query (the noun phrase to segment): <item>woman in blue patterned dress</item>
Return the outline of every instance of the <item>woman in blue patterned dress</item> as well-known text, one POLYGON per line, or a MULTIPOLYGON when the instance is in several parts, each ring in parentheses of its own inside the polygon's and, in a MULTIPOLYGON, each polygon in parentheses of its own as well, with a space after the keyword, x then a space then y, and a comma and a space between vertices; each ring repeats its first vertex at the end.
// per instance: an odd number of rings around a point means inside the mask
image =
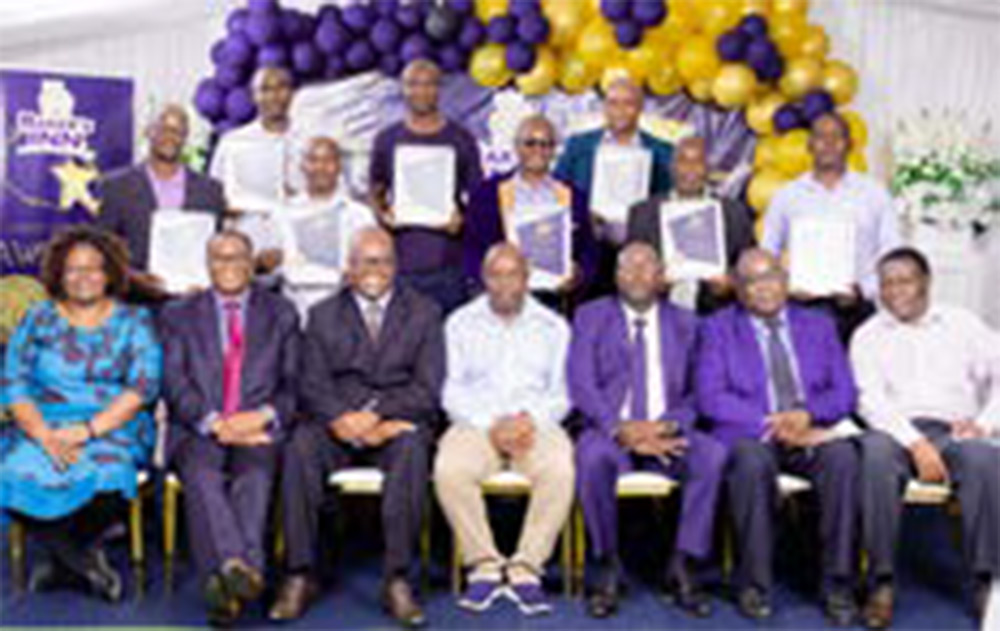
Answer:
POLYGON ((31 587, 38 589, 71 575, 83 580, 92 592, 114 602, 122 596, 121 577, 108 563, 99 545, 103 533, 137 491, 137 468, 148 459, 154 440, 154 426, 148 409, 157 395, 161 374, 161 353, 148 311, 118 301, 127 286, 128 253, 119 238, 82 225, 60 233, 47 245, 41 278, 52 299, 37 304, 25 315, 9 342, 3 374, 3 396, 15 420, 0 441, 0 510, 26 524, 28 532, 50 553, 50 563, 35 564, 31 587))

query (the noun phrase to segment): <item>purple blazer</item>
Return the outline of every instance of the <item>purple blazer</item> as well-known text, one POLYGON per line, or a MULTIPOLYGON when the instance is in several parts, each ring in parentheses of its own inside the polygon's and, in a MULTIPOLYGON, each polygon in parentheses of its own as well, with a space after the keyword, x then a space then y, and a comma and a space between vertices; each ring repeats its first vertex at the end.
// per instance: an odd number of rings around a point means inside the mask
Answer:
MULTIPOLYGON (((729 447, 742 438, 759 439, 763 434, 765 416, 769 414, 768 378, 765 358, 757 341, 749 312, 740 305, 732 305, 703 321, 695 377, 696 398, 699 414, 707 420, 712 434, 729 447)), ((790 304, 787 308, 788 322, 806 408, 817 425, 831 425, 855 411, 857 393, 847 358, 832 320, 823 313, 790 304)))
MULTIPOLYGON (((618 297, 610 296, 591 301, 579 308, 574 319, 572 339, 568 359, 568 377, 570 394, 574 407, 584 415, 586 425, 611 435, 621 419, 620 413, 631 384, 631 344, 625 315, 618 297)), ((659 302, 659 317, 662 368, 667 409, 661 419, 678 421, 683 433, 690 430, 696 418, 692 369, 699 324, 693 314, 675 306, 664 299, 659 302)))

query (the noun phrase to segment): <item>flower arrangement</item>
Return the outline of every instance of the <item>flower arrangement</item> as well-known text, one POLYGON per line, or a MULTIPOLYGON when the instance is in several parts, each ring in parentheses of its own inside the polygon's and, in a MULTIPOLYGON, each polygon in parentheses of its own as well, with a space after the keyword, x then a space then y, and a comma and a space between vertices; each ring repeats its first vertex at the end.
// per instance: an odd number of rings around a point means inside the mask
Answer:
POLYGON ((970 124, 965 114, 946 111, 938 116, 924 109, 915 121, 898 123, 893 145, 894 166, 891 189, 901 203, 902 211, 909 220, 951 227, 957 229, 971 228, 977 233, 985 231, 994 223, 1000 221, 1000 145, 995 137, 990 123, 970 124))

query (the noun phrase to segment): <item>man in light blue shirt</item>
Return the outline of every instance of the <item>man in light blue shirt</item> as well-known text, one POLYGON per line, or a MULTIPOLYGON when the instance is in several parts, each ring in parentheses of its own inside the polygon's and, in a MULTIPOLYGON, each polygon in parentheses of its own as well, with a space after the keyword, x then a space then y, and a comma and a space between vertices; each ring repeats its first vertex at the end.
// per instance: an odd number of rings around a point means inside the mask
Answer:
POLYGON ((442 404, 452 424, 441 441, 433 475, 438 498, 463 550, 463 563, 470 568, 467 589, 459 601, 460 607, 477 612, 486 611, 500 596, 508 596, 526 616, 550 611, 539 580, 569 512, 573 501, 574 473, 572 444, 560 424, 570 409, 565 375, 570 329, 562 317, 545 307, 528 293, 529 263, 513 244, 502 242, 488 250, 482 268, 486 293, 452 314, 446 325, 447 371, 442 404), (509 559, 499 554, 489 525, 480 483, 507 467, 529 478, 532 492, 516 553, 509 559))

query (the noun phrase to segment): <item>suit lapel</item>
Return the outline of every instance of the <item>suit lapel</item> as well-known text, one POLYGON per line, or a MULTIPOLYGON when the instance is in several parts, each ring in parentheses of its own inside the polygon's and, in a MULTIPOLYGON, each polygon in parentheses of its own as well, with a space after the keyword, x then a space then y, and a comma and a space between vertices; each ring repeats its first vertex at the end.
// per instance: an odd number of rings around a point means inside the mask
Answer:
POLYGON ((208 383, 209 395, 216 409, 221 409, 222 395, 223 354, 221 345, 219 317, 215 306, 212 292, 204 292, 199 300, 197 310, 199 314, 197 326, 199 344, 202 349, 202 356, 207 364, 208 383))
POLYGON ((675 365, 680 367, 686 358, 680 356, 680 345, 677 339, 672 310, 666 301, 661 301, 658 307, 659 311, 659 324, 661 359, 662 385, 666 407, 670 409, 673 393, 679 391, 679 387, 675 388, 675 380, 679 372, 672 369, 675 365))
POLYGON ((241 396, 245 396, 250 377, 253 373, 251 368, 256 365, 257 359, 263 351, 268 334, 268 323, 264 313, 260 290, 256 288, 251 288, 244 316, 244 328, 243 359, 241 367, 241 396))
POLYGON ((734 321, 735 333, 738 343, 736 348, 745 349, 743 360, 749 369, 755 383, 757 391, 765 393, 766 397, 768 379, 766 362, 762 353, 751 322, 749 313, 740 307, 735 313, 734 321))
POLYGON ((135 186, 135 193, 138 199, 132 208, 137 208, 142 209, 149 214, 159 206, 150 180, 150 176, 145 166, 140 166, 137 170, 137 174, 135 186))

